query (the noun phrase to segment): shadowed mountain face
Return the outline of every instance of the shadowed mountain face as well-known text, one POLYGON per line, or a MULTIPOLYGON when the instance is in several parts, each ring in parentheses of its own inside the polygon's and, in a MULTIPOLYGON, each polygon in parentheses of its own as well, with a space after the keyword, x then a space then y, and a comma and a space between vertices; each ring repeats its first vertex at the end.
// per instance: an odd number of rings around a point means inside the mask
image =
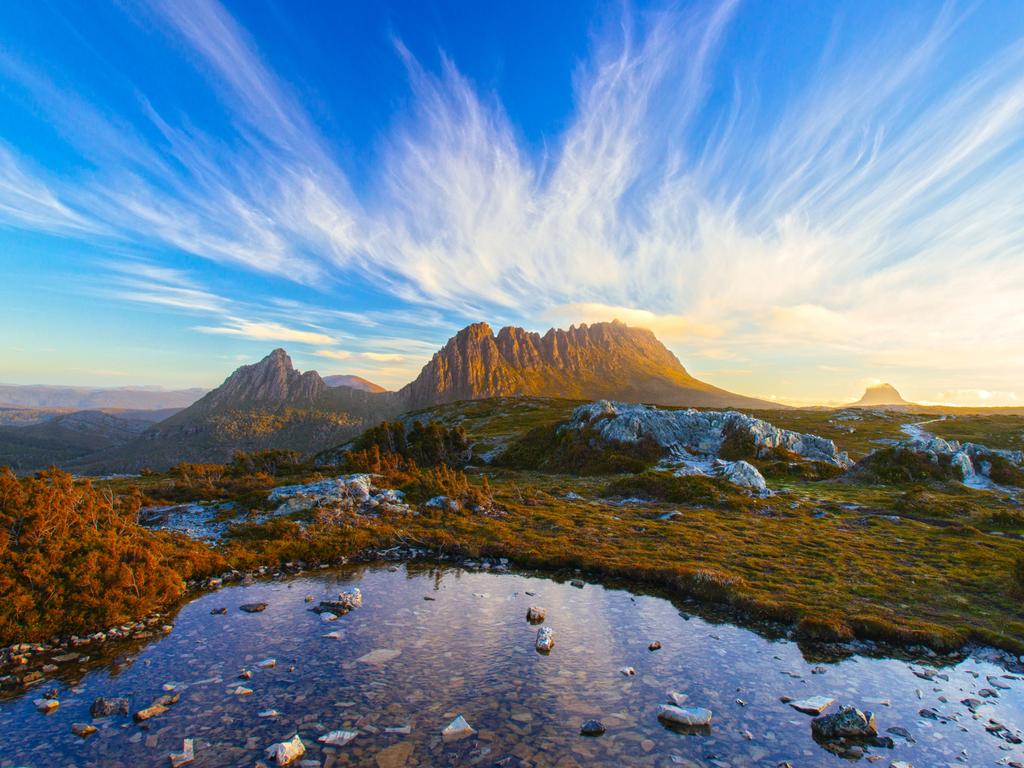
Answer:
POLYGON ((316 371, 298 372, 284 349, 277 349, 257 363, 240 367, 221 385, 184 410, 153 426, 127 445, 93 455, 75 465, 76 470, 92 472, 148 468, 162 469, 181 461, 220 462, 229 460, 236 450, 258 450, 268 448, 292 449, 303 453, 314 452, 346 441, 377 421, 397 413, 397 401, 391 397, 345 386, 329 387, 316 371))
POLYGON ((155 388, 126 387, 122 388, 100 388, 35 385, 12 385, 0 384, 0 405, 23 408, 41 408, 78 410, 135 409, 153 410, 188 407, 207 391, 202 389, 166 390, 155 388))
POLYGON ((853 407, 870 407, 903 405, 912 405, 908 401, 904 400, 898 391, 890 384, 885 383, 879 385, 868 387, 860 400, 852 404, 853 407))
POLYGON ((514 327, 503 327, 496 336, 485 322, 471 325, 459 332, 429 361, 415 381, 398 392, 407 408, 418 408, 460 400, 515 395, 547 396, 580 399, 605 399, 700 407, 778 407, 777 405, 727 392, 692 377, 675 356, 649 330, 629 327, 617 321, 609 323, 584 324, 565 330, 551 329, 542 335, 514 327))

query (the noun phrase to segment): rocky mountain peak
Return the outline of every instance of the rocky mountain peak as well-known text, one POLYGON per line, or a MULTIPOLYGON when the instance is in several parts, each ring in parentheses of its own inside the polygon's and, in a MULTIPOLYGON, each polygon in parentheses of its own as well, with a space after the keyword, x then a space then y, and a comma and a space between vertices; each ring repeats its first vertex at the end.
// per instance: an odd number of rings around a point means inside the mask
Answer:
POLYGON ((867 387, 862 398, 852 405, 859 406, 908 405, 909 404, 891 384, 885 383, 880 384, 867 387))
POLYGON ((229 376, 221 386, 211 392, 199 402, 206 406, 218 408, 233 408, 255 406, 275 406, 287 403, 308 402, 320 395, 327 387, 316 371, 301 373, 294 368, 291 358, 284 349, 277 348, 257 363, 242 366, 229 376))

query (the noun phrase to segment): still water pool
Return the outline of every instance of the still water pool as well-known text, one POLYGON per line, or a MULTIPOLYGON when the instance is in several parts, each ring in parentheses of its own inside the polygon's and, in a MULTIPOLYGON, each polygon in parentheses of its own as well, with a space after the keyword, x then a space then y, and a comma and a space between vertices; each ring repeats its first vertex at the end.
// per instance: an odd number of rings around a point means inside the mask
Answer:
POLYGON ((918 767, 999 765, 1024 760, 1024 748, 1011 742, 1024 726, 1024 680, 979 655, 941 666, 936 661, 848 656, 833 661, 807 660, 796 643, 690 615, 666 599, 587 583, 582 589, 531 574, 475 572, 459 568, 411 564, 352 567, 222 589, 199 597, 180 608, 172 632, 124 657, 77 670, 73 662, 55 676, 0 704, 1 766, 167 766, 186 738, 194 740, 195 766, 255 766, 269 745, 298 735, 307 751, 296 765, 313 766, 708 766, 849 766, 852 760, 832 754, 812 738, 810 719, 779 699, 822 695, 850 705, 876 713, 879 734, 893 737, 894 748, 869 746, 855 763, 886 766, 901 760, 918 767), (687 705, 706 707, 714 712, 711 728, 682 732, 663 726, 655 714, 670 692, 685 693, 687 705), (179 701, 143 724, 121 714, 93 721, 89 708, 97 697, 127 697, 133 713, 167 692, 165 686, 181 693, 179 701), (364 606, 328 623, 309 608, 355 586, 362 590, 364 606), (556 637, 553 651, 544 656, 533 648, 538 628, 525 621, 529 605, 543 606, 556 637), (477 733, 457 742, 444 742, 441 730, 460 714, 477 733), (325 746, 317 738, 337 729, 360 733, 345 746, 325 746), (49 715, 38 712, 33 702, 54 688, 60 706, 49 715), (579 735, 582 722, 599 719, 607 731, 597 738, 579 735), (84 739, 71 733, 72 723, 92 723, 98 730, 84 739), (266 602, 263 612, 243 613, 239 605, 266 602))

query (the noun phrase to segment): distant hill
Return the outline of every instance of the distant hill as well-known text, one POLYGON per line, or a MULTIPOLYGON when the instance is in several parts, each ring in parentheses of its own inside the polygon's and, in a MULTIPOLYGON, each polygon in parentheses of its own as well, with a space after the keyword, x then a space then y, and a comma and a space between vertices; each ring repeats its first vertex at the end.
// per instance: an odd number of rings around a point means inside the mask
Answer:
POLYGON ((203 396, 206 390, 198 388, 179 390, 167 390, 153 387, 95 388, 40 385, 16 385, 0 384, 0 406, 27 408, 55 408, 75 410, 99 410, 112 408, 154 410, 187 407, 203 396))
POLYGON ((379 420, 397 412, 397 403, 386 394, 379 394, 345 386, 330 387, 316 371, 298 372, 284 349, 276 349, 261 361, 240 367, 219 386, 182 411, 149 428, 128 444, 90 456, 72 465, 76 470, 90 472, 150 468, 163 469, 181 461, 222 462, 230 459, 235 450, 289 449, 310 453, 345 441, 379 420))
POLYGON ((0 426, 0 466, 7 465, 20 472, 40 469, 54 464, 64 465, 92 454, 126 444, 150 427, 153 421, 95 411, 78 411, 53 416, 47 420, 20 426, 0 426))
POLYGON ((731 393, 694 378, 650 330, 634 328, 617 321, 574 326, 568 330, 552 329, 542 335, 514 327, 504 327, 495 335, 487 323, 477 323, 460 330, 423 368, 417 379, 397 392, 407 410, 462 400, 519 395, 559 397, 586 400, 607 399, 681 406, 720 407, 779 408, 778 404, 731 393))
POLYGON ((874 407, 899 406, 910 406, 914 404, 906 401, 892 385, 884 383, 877 385, 868 387, 861 399, 854 403, 848 407, 874 407))
POLYGON ((323 377, 323 381, 330 387, 346 386, 359 390, 376 393, 382 393, 387 391, 386 388, 359 376, 339 374, 341 375, 331 375, 323 377))

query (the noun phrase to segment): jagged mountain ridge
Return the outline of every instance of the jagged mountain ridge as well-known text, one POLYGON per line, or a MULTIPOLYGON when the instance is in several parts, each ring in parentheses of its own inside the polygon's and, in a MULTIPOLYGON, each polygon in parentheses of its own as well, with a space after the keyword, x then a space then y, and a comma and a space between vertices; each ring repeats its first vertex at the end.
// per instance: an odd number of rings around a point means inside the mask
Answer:
POLYGON ((241 366, 220 385, 187 408, 150 428, 130 443, 89 457, 75 467, 82 471, 108 471, 149 467, 160 469, 180 461, 227 461, 235 450, 286 448, 312 454, 346 441, 374 423, 406 411, 463 400, 522 395, 590 400, 605 399, 681 406, 766 408, 778 405, 730 393, 694 378, 650 330, 633 328, 617 321, 550 330, 543 335, 508 326, 495 335, 487 323, 477 323, 460 330, 424 367, 417 378, 397 392, 375 392, 343 385, 332 386, 315 371, 298 372, 284 349, 276 349, 258 363, 241 366))
POLYGON ((516 395, 548 396, 590 400, 602 399, 702 407, 779 407, 772 403, 730 393, 694 378, 650 330, 633 327, 615 321, 548 330, 544 335, 515 327, 504 327, 495 335, 487 323, 476 323, 458 332, 427 364, 416 379, 397 393, 408 410, 461 400, 516 395))

